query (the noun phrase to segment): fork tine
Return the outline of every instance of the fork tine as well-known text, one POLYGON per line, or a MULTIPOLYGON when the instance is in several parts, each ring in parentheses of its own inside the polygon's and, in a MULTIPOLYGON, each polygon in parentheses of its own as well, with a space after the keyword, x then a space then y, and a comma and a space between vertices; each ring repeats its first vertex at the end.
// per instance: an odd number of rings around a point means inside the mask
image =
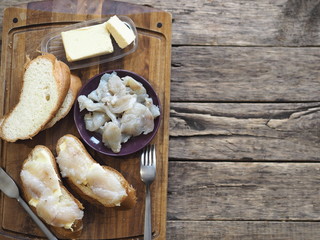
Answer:
POLYGON ((156 166, 156 152, 155 145, 152 145, 151 148, 151 152, 152 156, 151 159, 152 159, 151 166, 152 164, 155 168, 156 166))
POLYGON ((149 145, 148 148, 148 164, 146 165, 151 166, 152 164, 152 146, 149 145))
POLYGON ((145 165, 145 157, 146 153, 146 149, 145 147, 142 151, 141 157, 140 160, 141 160, 140 163, 141 167, 143 165, 145 165))
POLYGON ((146 151, 145 156, 145 160, 144 165, 147 166, 148 166, 149 160, 149 146, 147 146, 145 150, 146 151))
POLYGON ((143 150, 145 151, 144 160, 144 165, 147 166, 148 164, 148 158, 149 160, 148 155, 149 150, 148 152, 149 147, 148 149, 149 146, 148 146, 143 150))

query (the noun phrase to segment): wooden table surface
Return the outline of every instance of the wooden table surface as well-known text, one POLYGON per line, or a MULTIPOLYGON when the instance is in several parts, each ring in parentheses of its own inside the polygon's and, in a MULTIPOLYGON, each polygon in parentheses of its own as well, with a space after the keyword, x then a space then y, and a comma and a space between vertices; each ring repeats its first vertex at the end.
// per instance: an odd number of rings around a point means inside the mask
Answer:
MULTIPOLYGON (((284 0, 275 1, 267 0, 254 1, 248 0, 166 0, 160 1, 152 0, 128 1, 171 12, 173 17, 171 87, 170 135, 169 148, 169 176, 167 214, 167 239, 254 239, 320 239, 320 58, 320 0, 284 0)), ((25 0, 0 0, 0 20, 1 26, 4 7, 29 2, 25 0)))

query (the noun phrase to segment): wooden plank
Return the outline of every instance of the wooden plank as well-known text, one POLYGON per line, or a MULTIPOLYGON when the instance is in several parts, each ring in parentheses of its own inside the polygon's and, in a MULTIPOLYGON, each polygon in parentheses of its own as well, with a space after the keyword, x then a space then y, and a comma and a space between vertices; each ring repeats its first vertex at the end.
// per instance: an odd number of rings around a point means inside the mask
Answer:
POLYGON ((169 155, 171 159, 205 160, 262 161, 320 161, 320 143, 319 139, 320 113, 320 103, 278 103, 274 104, 270 103, 177 103, 171 103, 170 134, 170 148, 169 155))
POLYGON ((266 0, 256 1, 247 0, 241 1, 226 0, 204 1, 200 0, 187 2, 182 0, 174 1, 174 4, 169 0, 159 2, 155 0, 141 0, 139 4, 147 4, 173 13, 173 43, 179 45, 212 45, 223 46, 227 45, 232 46, 293 46, 312 46, 319 45, 320 41, 319 26, 319 1, 289 1, 285 0, 273 1, 266 0))
POLYGON ((315 101, 320 101, 319 68, 320 53, 317 48, 290 48, 248 47, 196 47, 185 46, 181 47, 173 48, 172 55, 172 101, 220 101, 248 102, 315 101))
POLYGON ((320 233, 319 222, 298 222, 256 221, 168 221, 168 230, 167 239, 210 240, 234 240, 238 239, 255 240, 299 240, 304 239, 315 240, 319 238, 320 233))
POLYGON ((252 163, 240 162, 236 163, 232 162, 198 162, 181 161, 177 162, 170 162, 169 166, 170 170, 169 174, 168 197, 168 220, 181 221, 320 221, 319 213, 320 209, 319 196, 320 198, 320 165, 316 163, 252 163))
MULTIPOLYGON (((205 1, 199 0, 186 2, 182 0, 172 2, 171 0, 160 1, 152 0, 141 0, 138 4, 144 4, 173 13, 173 44, 178 45, 216 45, 223 46, 227 45, 232 46, 236 45, 241 46, 314 46, 320 45, 320 40, 319 27, 320 23, 319 14, 320 9, 318 0, 314 1, 292 1, 282 0, 276 1, 262 0, 258 1, 244 0, 240 1, 226 0, 205 1)), ((29 2, 26 0, 5 0, 0 7, 1 8, 19 3, 24 3, 29 2)), ((126 2, 137 3, 135 0, 126 0, 126 2)))

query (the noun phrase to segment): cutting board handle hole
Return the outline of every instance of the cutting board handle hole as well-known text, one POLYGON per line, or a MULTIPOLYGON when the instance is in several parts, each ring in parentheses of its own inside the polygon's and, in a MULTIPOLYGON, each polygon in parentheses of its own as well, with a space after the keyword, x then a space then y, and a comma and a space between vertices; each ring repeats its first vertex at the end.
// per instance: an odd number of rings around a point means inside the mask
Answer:
POLYGON ((160 22, 158 22, 157 25, 158 28, 161 28, 162 27, 162 23, 160 22))
POLYGON ((13 18, 13 23, 17 23, 18 22, 18 18, 13 18))

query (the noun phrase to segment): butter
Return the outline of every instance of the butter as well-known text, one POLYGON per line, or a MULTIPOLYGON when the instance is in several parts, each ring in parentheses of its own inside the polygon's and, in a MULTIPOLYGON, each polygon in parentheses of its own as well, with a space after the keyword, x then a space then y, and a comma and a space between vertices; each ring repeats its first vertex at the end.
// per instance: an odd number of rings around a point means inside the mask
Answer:
POLYGON ((61 32, 62 39, 66 54, 67 60, 71 62, 88 58, 93 57, 99 56, 114 52, 113 47, 109 32, 106 27, 106 23, 102 23, 97 25, 61 32))
POLYGON ((64 141, 60 144, 59 149, 60 147, 60 151, 65 151, 67 146, 66 147, 66 142, 64 141))
POLYGON ((65 229, 71 229, 73 232, 72 226, 74 222, 70 222, 72 223, 68 223, 63 226, 65 229))
POLYGON ((126 47, 134 41, 135 37, 135 36, 132 30, 126 26, 126 24, 120 20, 117 16, 114 16, 110 18, 106 23, 107 28, 119 46, 122 49, 126 47))
POLYGON ((42 151, 38 151, 37 153, 36 151, 34 158, 37 159, 37 162, 47 163, 50 164, 50 155, 46 152, 42 151))
POLYGON ((29 206, 30 205, 34 207, 36 207, 39 202, 39 199, 31 198, 29 202, 29 206))

